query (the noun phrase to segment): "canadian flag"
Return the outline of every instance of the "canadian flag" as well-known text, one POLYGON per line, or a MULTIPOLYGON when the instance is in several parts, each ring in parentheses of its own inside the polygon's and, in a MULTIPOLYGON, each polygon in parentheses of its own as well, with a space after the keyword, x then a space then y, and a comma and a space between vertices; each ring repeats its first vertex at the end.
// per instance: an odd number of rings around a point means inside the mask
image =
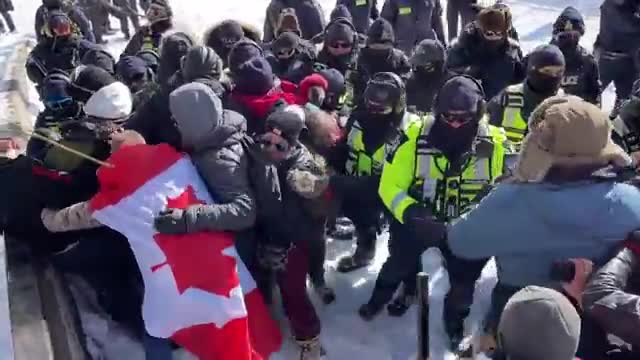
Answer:
POLYGON ((157 233, 153 225, 154 217, 166 208, 185 208, 193 204, 212 203, 212 199, 189 157, 164 144, 160 145, 137 145, 124 147, 112 155, 108 161, 114 167, 102 167, 97 171, 101 191, 89 201, 93 217, 102 223, 127 237, 140 269, 145 287, 142 313, 148 333, 154 337, 169 338, 203 360, 255 360, 266 359, 281 347, 282 337, 277 325, 272 318, 250 274, 236 252, 231 234, 220 232, 204 232, 181 235, 168 235, 157 233))

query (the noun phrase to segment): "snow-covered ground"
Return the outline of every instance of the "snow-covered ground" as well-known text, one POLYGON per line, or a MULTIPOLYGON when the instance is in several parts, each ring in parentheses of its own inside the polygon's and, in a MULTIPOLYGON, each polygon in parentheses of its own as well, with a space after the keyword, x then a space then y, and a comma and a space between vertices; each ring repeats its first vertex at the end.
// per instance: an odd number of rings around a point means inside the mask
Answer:
MULTIPOLYGON (((354 243, 330 240, 328 245, 327 274, 328 283, 336 289, 338 299, 336 303, 326 306, 316 303, 323 325, 322 339, 331 360, 348 360, 353 358, 375 360, 403 360, 415 358, 416 340, 415 307, 402 318, 390 318, 384 313, 370 323, 363 322, 357 315, 357 308, 369 298, 378 271, 388 254, 386 247, 387 235, 380 237, 376 259, 371 266, 347 275, 335 272, 337 259, 353 250, 354 243)), ((602 0, 506 0, 512 7, 514 22, 522 41, 523 50, 527 52, 537 45, 549 41, 552 24, 563 8, 570 5, 576 7, 586 16, 587 30, 582 42, 585 47, 591 48, 599 29, 599 6, 602 0)), ((238 19, 262 28, 264 13, 268 0, 238 0, 234 1, 204 0, 172 0, 177 27, 200 37, 213 23, 229 18, 238 19)), ((449 287, 447 274, 442 266, 438 252, 431 250, 424 255, 424 268, 431 276, 431 301, 430 321, 432 360, 451 359, 452 355, 445 350, 445 336, 442 320, 442 300, 449 287)), ((93 310, 92 299, 79 299, 84 309, 83 314, 87 331, 96 335, 95 347, 104 350, 105 359, 123 359, 132 360, 143 359, 142 349, 123 335, 120 329, 98 317, 93 310)), ((18 35, 0 36, 0 75, 6 63, 5 53, 10 53, 20 39, 33 34, 33 17, 40 0, 18 0, 14 15, 20 31, 18 35)), ((495 282, 495 268, 492 263, 485 270, 479 283, 476 301, 468 326, 468 331, 472 332, 488 302, 488 295, 495 282)), ((106 48, 117 56, 126 43, 119 34, 110 37, 110 45, 106 48)), ((289 341, 274 359, 294 359, 295 345, 289 341)), ((613 93, 609 88, 604 97, 604 107, 610 109, 613 101, 613 93)), ((328 15, 336 0, 319 0, 328 15)), ((182 354, 178 357, 188 357, 182 354)))

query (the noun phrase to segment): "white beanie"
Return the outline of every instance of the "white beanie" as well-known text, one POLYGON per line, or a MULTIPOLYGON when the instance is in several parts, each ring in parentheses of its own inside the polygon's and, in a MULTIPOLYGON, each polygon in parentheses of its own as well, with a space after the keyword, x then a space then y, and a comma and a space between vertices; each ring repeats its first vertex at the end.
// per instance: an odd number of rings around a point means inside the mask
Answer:
POLYGON ((132 111, 132 96, 128 87, 124 84, 120 82, 115 82, 103 87, 92 95, 86 103, 84 107, 85 114, 92 117, 109 120, 118 120, 129 116, 132 111))

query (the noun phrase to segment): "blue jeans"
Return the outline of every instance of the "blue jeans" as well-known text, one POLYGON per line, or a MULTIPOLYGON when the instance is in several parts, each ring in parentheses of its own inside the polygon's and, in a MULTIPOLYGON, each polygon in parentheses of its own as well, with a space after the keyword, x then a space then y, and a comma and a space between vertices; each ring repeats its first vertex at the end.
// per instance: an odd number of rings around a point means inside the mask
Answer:
POLYGON ((159 338, 153 337, 146 333, 144 334, 143 341, 143 345, 145 352, 145 360, 172 360, 172 348, 170 340, 166 339, 159 338))

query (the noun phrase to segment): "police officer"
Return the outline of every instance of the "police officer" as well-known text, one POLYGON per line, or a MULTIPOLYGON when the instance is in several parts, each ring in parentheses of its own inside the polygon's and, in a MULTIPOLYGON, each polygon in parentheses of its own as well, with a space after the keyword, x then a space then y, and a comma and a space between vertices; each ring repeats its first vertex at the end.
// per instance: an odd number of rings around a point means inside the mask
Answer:
POLYGON ((411 1, 395 0, 386 0, 381 11, 381 16, 391 23, 393 26, 397 41, 396 46, 408 55, 419 42, 424 39, 437 39, 446 45, 442 15, 443 11, 440 0, 411 1))
POLYGON ((379 13, 377 5, 378 0, 337 0, 336 7, 341 6, 345 6, 352 18, 352 21, 358 33, 362 34, 366 34, 371 23, 379 17, 379 13))
POLYGON ((419 120, 416 116, 406 111, 405 88, 403 81, 398 75, 390 72, 382 72, 374 75, 368 83, 364 95, 364 107, 355 111, 351 116, 352 126, 347 138, 348 155, 345 168, 347 176, 341 176, 339 180, 342 189, 344 214, 354 222, 357 238, 357 247, 353 255, 342 258, 338 265, 338 272, 348 272, 366 266, 371 263, 375 255, 377 233, 380 229, 382 212, 384 208, 378 196, 372 196, 378 189, 385 156, 390 151, 393 142, 410 122, 419 120))
POLYGON ((409 110, 421 116, 431 112, 434 98, 444 83, 451 75, 447 70, 445 66, 446 58, 446 52, 444 47, 438 40, 425 39, 417 45, 410 59, 412 69, 412 73, 407 83, 407 103, 409 110))
POLYGON ((527 121, 532 111, 544 100, 561 92, 561 84, 565 69, 565 62, 563 53, 554 45, 541 45, 536 48, 528 55, 527 64, 527 73, 525 81, 520 84, 509 86, 492 100, 488 105, 491 125, 503 127, 510 142, 516 145, 521 144, 528 129, 527 121))
POLYGON ((420 255, 428 247, 436 244, 444 234, 444 224, 458 217, 467 210, 495 179, 503 174, 506 137, 502 129, 489 125, 485 118, 484 90, 475 79, 463 75, 453 77, 444 84, 435 101, 434 114, 419 121, 410 123, 406 131, 398 138, 394 149, 388 153, 380 181, 379 194, 385 206, 392 216, 389 246, 389 257, 379 273, 373 293, 368 303, 360 307, 359 314, 366 319, 372 319, 392 297, 401 282, 404 286, 403 291, 387 308, 390 315, 399 316, 405 313, 415 299, 415 277, 420 268, 420 255))
POLYGON ((561 86, 564 91, 569 94, 581 97, 585 100, 597 105, 599 104, 601 91, 598 66, 593 55, 583 47, 579 45, 580 38, 585 34, 585 25, 583 17, 578 10, 572 7, 566 7, 553 25, 553 37, 551 43, 558 46, 565 57, 566 67, 561 86))

